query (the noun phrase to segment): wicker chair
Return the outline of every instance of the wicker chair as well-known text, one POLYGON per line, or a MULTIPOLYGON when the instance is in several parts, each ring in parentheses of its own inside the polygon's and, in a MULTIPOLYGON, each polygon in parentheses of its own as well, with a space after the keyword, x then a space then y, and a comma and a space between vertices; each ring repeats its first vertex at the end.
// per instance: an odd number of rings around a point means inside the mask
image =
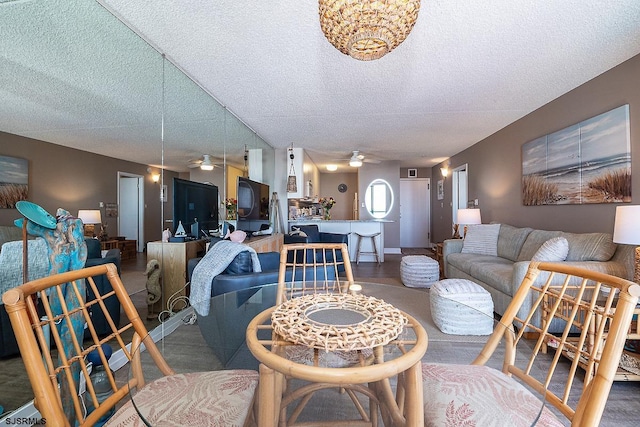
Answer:
POLYGON ((335 292, 342 293, 347 292, 349 288, 354 282, 347 245, 343 243, 304 243, 300 244, 284 244, 280 253, 280 266, 278 282, 278 291, 275 304, 280 304, 294 297, 321 292, 335 292), (339 272, 343 270, 344 274, 343 278, 339 278, 339 272), (292 272, 287 279, 287 270, 292 272))
MULTIPOLYGON (((279 278, 276 305, 301 296, 320 293, 347 293, 354 280, 347 245, 343 243, 303 243, 301 244, 284 244, 281 250, 279 278), (344 271, 343 277, 339 277, 339 271, 344 271), (287 276, 286 271, 293 271, 287 276), (328 280, 327 277, 336 277, 328 280)), ((370 364, 373 359, 373 352, 347 351, 326 352, 301 345, 286 346, 285 353, 287 358, 295 362, 319 366, 344 367, 359 364, 370 364)), ((280 425, 295 425, 298 417, 313 394, 324 388, 336 388, 335 384, 322 384, 312 383, 299 387, 282 401, 280 419, 280 425), (298 405, 287 420, 286 411, 288 406, 298 400, 298 405)), ((374 401, 370 400, 370 410, 368 414, 361 404, 356 393, 364 390, 358 385, 339 387, 347 393, 356 406, 362 418, 361 423, 374 426, 377 421, 377 407, 374 401)), ((352 425, 359 425, 354 419, 352 425)))
POLYGON ((537 425, 565 425, 542 402, 550 404, 574 426, 598 426, 622 354, 625 340, 640 293, 639 285, 626 280, 601 273, 562 264, 532 262, 521 286, 481 352, 471 365, 455 365, 423 363, 423 376, 425 427, 463 421, 476 425, 489 425, 499 413, 502 425, 530 425, 537 418, 537 425), (502 371, 485 366, 501 341, 504 340, 505 350, 502 371), (531 312, 524 318, 517 318, 518 310, 530 292, 535 302, 531 312), (532 347, 526 351, 532 356, 516 358, 516 351, 519 346, 532 347), (542 314, 542 326, 538 327, 532 322, 536 311, 542 314), (561 326, 562 334, 549 334, 551 323, 561 326), (538 337, 533 341, 524 339, 525 333, 538 337), (543 279, 540 286, 533 285, 539 275, 543 279), (545 354, 546 348, 555 349, 545 354))
MULTIPOLYGON (((166 418, 181 419, 193 419, 195 409, 201 420, 210 420, 209 425, 243 425, 253 419, 252 404, 258 380, 257 371, 234 370, 181 374, 177 374, 169 367, 151 338, 124 287, 113 264, 106 264, 47 277, 29 282, 6 292, 3 297, 35 397, 34 404, 48 424, 58 426, 80 425, 91 426, 124 399, 129 397, 130 389, 135 388, 141 401, 150 402, 147 411, 154 414, 146 421, 157 426, 166 418), (85 400, 92 402, 96 409, 88 415, 84 414, 82 398, 76 393, 80 376, 89 377, 87 354, 93 350, 97 350, 103 363, 108 363, 102 346, 106 342, 131 362, 131 378, 119 381, 110 369, 106 370, 113 394, 102 402, 98 401, 93 385, 89 380, 86 384, 85 400), (147 353, 164 376, 145 385, 139 349, 143 343, 147 353), (119 299, 128 323, 117 328, 104 301, 114 295, 119 299), (111 328, 111 333, 99 339, 89 313, 100 309, 111 328), (63 330, 63 325, 79 322, 86 324, 91 338, 85 341, 72 330, 63 330), (102 296, 93 278, 105 274, 113 289, 102 296), (77 296, 84 295, 85 278, 96 299, 77 302, 77 296), (48 317, 40 321, 33 297, 39 297, 48 317), (176 396, 178 382, 187 390, 197 389, 202 393, 176 396), (71 346, 63 344, 63 336, 69 336, 71 346), (127 347, 126 336, 132 337, 131 346, 127 347), (51 350, 48 343, 49 335, 52 341, 51 350), (60 390, 72 390, 68 394, 60 390), (56 353, 60 362, 54 360, 56 353)), ((129 399, 108 421, 108 425, 145 425, 129 399)))

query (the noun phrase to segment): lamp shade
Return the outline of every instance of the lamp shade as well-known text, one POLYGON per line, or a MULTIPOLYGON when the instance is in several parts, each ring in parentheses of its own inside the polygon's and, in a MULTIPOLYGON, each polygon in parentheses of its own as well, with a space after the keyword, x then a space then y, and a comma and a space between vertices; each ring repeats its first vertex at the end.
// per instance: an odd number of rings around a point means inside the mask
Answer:
POLYGON ((479 209, 458 209, 457 214, 457 224, 469 225, 476 224, 481 224, 481 215, 479 209))
POLYGON ((620 206, 616 207, 616 210, 614 226, 613 241, 616 243, 634 245, 640 245, 640 205, 633 206, 620 206))
POLYGON ((82 220, 83 224, 101 224, 101 214, 100 210, 78 210, 78 218, 82 220))

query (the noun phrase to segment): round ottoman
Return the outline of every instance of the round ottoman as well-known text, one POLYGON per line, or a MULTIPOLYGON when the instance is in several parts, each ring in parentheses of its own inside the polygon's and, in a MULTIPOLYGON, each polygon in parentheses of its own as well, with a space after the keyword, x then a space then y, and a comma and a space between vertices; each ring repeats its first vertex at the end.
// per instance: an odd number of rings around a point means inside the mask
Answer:
POLYGON ((401 280, 405 286, 409 287, 430 288, 433 283, 439 280, 439 264, 436 260, 424 255, 409 255, 403 257, 400 264, 400 272, 401 280))
POLYGON ((490 294, 484 288, 472 281, 464 279, 444 279, 433 284, 430 290, 430 307, 433 320, 437 327, 444 333, 458 335, 488 335, 492 333, 494 325, 493 314, 493 302, 490 294))

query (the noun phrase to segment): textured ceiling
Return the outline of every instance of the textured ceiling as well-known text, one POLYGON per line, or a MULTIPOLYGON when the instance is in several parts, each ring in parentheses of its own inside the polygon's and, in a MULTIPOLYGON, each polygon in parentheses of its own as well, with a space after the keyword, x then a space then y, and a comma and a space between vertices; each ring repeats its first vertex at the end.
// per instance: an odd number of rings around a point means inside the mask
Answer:
MULTIPOLYGON (((429 166, 463 150, 550 101, 640 52, 640 1, 634 0, 511 1, 501 0, 477 2, 423 1, 417 23, 406 41, 388 55, 376 61, 362 62, 345 56, 328 43, 320 29, 316 1, 280 0, 261 2, 242 0, 193 0, 188 2, 99 0, 102 5, 185 72, 272 147, 281 148, 293 145, 307 149, 318 166, 337 158, 348 158, 351 150, 358 150, 377 159, 398 160, 405 166, 429 166)), ((130 160, 157 164, 158 116, 162 105, 160 77, 161 61, 139 40, 135 42, 124 25, 107 20, 107 10, 97 12, 84 1, 0 2, 0 52, 5 66, 0 71, 0 94, 9 102, 0 104, 0 129, 121 158, 125 149, 130 160), (68 18, 78 13, 91 24, 80 26, 68 18), (100 87, 93 85, 95 73, 103 74, 100 87), (20 11, 27 23, 8 17, 20 11), (70 76, 64 63, 73 62, 76 67, 70 76), (134 144, 130 132, 137 127, 134 144), (13 75, 22 76, 18 85, 13 75), (133 73, 125 78, 118 73, 133 73)), ((206 118, 207 132, 190 132, 188 127, 174 137, 177 144, 165 153, 165 162, 178 166, 197 153, 213 153, 211 134, 221 127, 218 119, 206 118)), ((208 103, 189 91, 177 92, 175 115, 188 115, 190 103, 208 103)))

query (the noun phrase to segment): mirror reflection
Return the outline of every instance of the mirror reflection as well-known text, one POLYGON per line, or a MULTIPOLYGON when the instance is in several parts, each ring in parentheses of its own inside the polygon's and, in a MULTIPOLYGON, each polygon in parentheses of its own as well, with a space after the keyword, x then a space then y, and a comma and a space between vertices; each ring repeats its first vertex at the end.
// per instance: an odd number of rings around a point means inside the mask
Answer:
POLYGON ((365 196, 365 205, 368 212, 375 218, 385 218, 392 209, 394 201, 394 195, 390 184, 386 181, 382 179, 373 180, 368 187, 365 196))
MULTIPOLYGON (((175 236, 173 178, 218 186, 216 205, 220 207, 225 198, 237 198, 237 178, 242 175, 273 186, 275 170, 275 151, 263 139, 159 52, 97 2, 85 0, 30 1, 0 2, 0 79, 4 83, 0 89, 0 131, 8 154, 26 158, 31 162, 30 195, 33 201, 47 208, 62 206, 75 213, 80 209, 102 209, 102 223, 95 228, 108 232, 108 239, 100 242, 102 250, 123 247, 121 271, 126 288, 141 295, 138 308, 152 323, 159 312, 167 309, 170 297, 185 295, 186 262, 162 262, 179 258, 172 249, 181 245, 183 258, 202 255, 205 243, 162 244, 162 231, 168 229, 175 236), (45 152, 61 153, 61 147, 74 145, 79 149, 68 156, 54 155, 49 163, 57 165, 65 191, 42 179, 49 171, 49 165, 42 165, 42 152, 12 153, 23 144, 45 152), (162 294, 147 307, 149 288, 144 282, 152 277, 163 285, 162 294), (117 158, 110 157, 105 148, 120 140, 128 141, 127 151, 117 158), (144 274, 147 260, 158 260, 160 276, 144 274), (204 171, 198 162, 208 155, 214 168, 204 171), (66 165, 75 162, 72 172, 66 165)), ((24 393, 0 394, 0 402, 8 414, 34 398, 27 386, 24 393)), ((12 372, 21 384, 27 381, 17 349, 13 356, 2 360, 2 369, 12 372)), ((17 215, 13 209, 3 209, 2 225, 11 226, 17 215)), ((220 222, 226 218, 224 208, 218 208, 220 222)), ((2 330, 11 327, 3 321, 2 330)), ((188 232, 191 224, 184 224, 188 232)))

